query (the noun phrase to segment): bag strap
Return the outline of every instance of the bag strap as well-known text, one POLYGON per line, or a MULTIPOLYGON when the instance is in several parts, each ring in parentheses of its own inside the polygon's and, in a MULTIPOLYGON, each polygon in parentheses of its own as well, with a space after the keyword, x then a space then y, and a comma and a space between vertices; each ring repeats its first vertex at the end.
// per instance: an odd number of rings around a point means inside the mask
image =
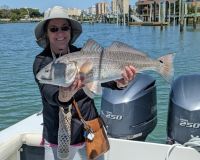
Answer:
POLYGON ((79 109, 77 102, 76 103, 75 99, 73 99, 72 104, 72 105, 76 110, 78 114, 79 118, 84 120, 79 109))
POLYGON ((90 131, 93 132, 92 129, 86 122, 82 116, 77 103, 75 100, 76 99, 73 99, 72 104, 73 108, 74 106, 76 110, 80 119, 83 124, 85 129, 90 131))

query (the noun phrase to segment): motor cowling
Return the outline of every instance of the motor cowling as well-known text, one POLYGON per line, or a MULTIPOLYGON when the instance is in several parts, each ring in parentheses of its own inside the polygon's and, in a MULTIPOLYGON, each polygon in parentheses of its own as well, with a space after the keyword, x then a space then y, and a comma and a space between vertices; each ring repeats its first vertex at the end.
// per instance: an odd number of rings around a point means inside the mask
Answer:
POLYGON ((170 93, 169 103, 168 116, 167 130, 168 140, 167 142, 171 144, 173 143, 177 143, 184 144, 184 143, 189 141, 192 137, 200 136, 200 75, 198 74, 192 74, 190 75, 183 75, 179 77, 173 82, 172 87, 170 93))
POLYGON ((138 74, 135 78, 125 89, 121 90, 112 90, 108 88, 104 88, 103 91, 101 103, 101 107, 100 114, 102 118, 105 123, 107 130, 108 136, 116 138, 127 139, 141 140, 145 140, 148 134, 155 128, 157 121, 157 110, 156 91, 155 80, 151 76, 144 74, 138 74))

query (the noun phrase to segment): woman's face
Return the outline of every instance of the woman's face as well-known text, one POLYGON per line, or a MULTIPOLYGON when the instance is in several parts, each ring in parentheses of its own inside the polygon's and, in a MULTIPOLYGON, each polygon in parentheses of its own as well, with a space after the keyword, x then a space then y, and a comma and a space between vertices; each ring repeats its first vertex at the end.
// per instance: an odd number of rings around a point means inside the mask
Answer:
POLYGON ((59 54, 62 51, 67 51, 68 49, 68 44, 71 38, 71 29, 67 20, 65 19, 53 19, 49 21, 47 28, 47 36, 48 36, 51 48, 55 53, 55 54, 59 54))

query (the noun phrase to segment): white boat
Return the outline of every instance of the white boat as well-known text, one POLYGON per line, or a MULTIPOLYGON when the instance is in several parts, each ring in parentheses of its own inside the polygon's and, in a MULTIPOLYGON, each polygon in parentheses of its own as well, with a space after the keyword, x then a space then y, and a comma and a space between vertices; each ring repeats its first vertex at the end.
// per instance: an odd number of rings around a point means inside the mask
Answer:
MULTIPOLYGON (((124 135, 132 136, 139 135, 144 136, 144 141, 147 134, 154 129, 156 122, 155 95, 155 80, 146 75, 139 75, 135 78, 135 82, 131 83, 129 87, 121 91, 104 90, 102 97, 101 115, 107 125, 106 125, 108 133, 113 137, 124 135), (137 125, 134 126, 132 117, 138 118, 141 123, 134 123, 137 125), (118 103, 123 104, 123 105, 118 105, 118 103), (138 127, 141 130, 138 132, 138 127), (132 114, 126 114, 128 113, 134 113, 132 114), (124 104, 122 102, 125 100, 124 104)), ((195 136, 199 136, 200 123, 197 122, 200 111, 200 106, 195 104, 199 104, 200 98, 198 98, 200 88, 199 83, 200 79, 200 75, 190 75, 186 76, 183 76, 176 80, 172 88, 174 94, 170 97, 171 101, 171 105, 169 107, 171 111, 171 115, 169 117, 170 133, 169 135, 172 139, 183 143, 187 142, 191 134, 195 136), (188 83, 192 78, 193 83, 188 83), (185 114, 185 119, 179 119, 184 116, 185 114), (179 108, 178 113, 175 109, 179 108), (178 97, 174 97, 175 94, 178 97)), ((44 156, 44 148, 40 144, 42 137, 42 127, 43 129, 42 112, 31 116, 1 131, 0 132, 0 160, 43 160, 42 156, 44 156)), ((110 149, 104 156, 103 160, 121 160, 123 159, 130 160, 200 160, 200 154, 196 149, 177 144, 173 145, 156 143, 141 141, 126 140, 122 137, 109 138, 110 145, 110 149)), ((197 145, 197 148, 200 148, 199 142, 191 145, 197 145)), ((74 159, 79 160, 78 153, 74 159)))
MULTIPOLYGON (((111 146, 110 149, 104 156, 104 160, 120 160, 124 159, 129 160, 169 160, 200 160, 200 154, 195 149, 188 147, 181 146, 177 146, 171 151, 172 145, 154 143, 146 142, 132 141, 112 138, 108 138, 111 146)), ((39 148, 35 151, 39 151, 42 134, 42 114, 35 114, 5 129, 0 132, 0 160, 25 160, 25 157, 29 155, 22 156, 23 152, 27 152, 22 147, 22 145, 26 145, 30 147, 39 148)), ((35 152, 36 155, 40 153, 35 152)), ((26 158, 29 160, 31 159, 26 158)), ((41 159, 36 159, 39 160, 41 159)))

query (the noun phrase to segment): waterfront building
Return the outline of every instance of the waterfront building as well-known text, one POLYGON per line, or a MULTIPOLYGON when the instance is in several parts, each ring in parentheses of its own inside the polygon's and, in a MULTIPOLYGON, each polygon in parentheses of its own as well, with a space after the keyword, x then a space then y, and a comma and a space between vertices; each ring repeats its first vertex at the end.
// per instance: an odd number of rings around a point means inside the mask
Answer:
POLYGON ((96 6, 94 5, 88 8, 88 14, 92 15, 96 15, 96 6))
POLYGON ((129 0, 112 0, 111 5, 112 13, 113 13, 128 14, 129 12, 129 0))
POLYGON ((96 3, 96 15, 104 15, 109 13, 109 3, 105 2, 98 2, 100 3, 96 3))
POLYGON ((81 9, 75 8, 68 8, 66 9, 69 16, 74 17, 74 16, 77 17, 81 15, 81 9))
POLYGON ((75 8, 68 8, 66 9, 69 16, 70 17, 74 19, 79 20, 82 12, 81 9, 75 8))
MULTIPOLYGON (((188 19, 192 11, 189 11, 193 9, 190 9, 192 5, 191 5, 192 3, 195 7, 196 8, 197 6, 196 12, 198 13, 200 10, 198 12, 198 7, 200 3, 200 1, 192 0, 138 0, 136 4, 137 6, 137 12, 142 20, 146 22, 167 22, 169 23, 176 20, 177 22, 177 23, 181 21, 181 16, 183 20, 186 18, 188 19)), ((194 18, 194 16, 191 17, 194 18)))
POLYGON ((111 13, 113 14, 117 14, 118 13, 117 0, 112 0, 111 3, 111 13))
POLYGON ((109 13, 109 3, 107 2, 98 2, 100 3, 96 3, 96 20, 99 22, 107 22, 108 21, 107 16, 109 13))
POLYGON ((166 17, 169 15, 171 15, 175 16, 176 14, 176 9, 175 11, 176 5, 176 0, 152 0, 138 0, 137 4, 136 2, 137 8, 137 12, 139 13, 140 17, 143 21, 152 22, 152 21, 157 22, 161 22, 166 21, 166 17), (168 13, 167 11, 166 9, 168 9, 168 13), (170 5, 173 4, 173 6, 170 5), (170 9, 173 8, 173 10, 170 9))
POLYGON ((122 21, 125 25, 126 21, 127 18, 125 17, 128 17, 129 11, 129 0, 112 0, 111 5, 111 13, 116 16, 117 20, 117 24, 118 22, 122 23, 122 21))
POLYGON ((129 10, 129 0, 116 0, 119 2, 117 2, 120 8, 122 14, 128 14, 129 10))
POLYGON ((94 5, 86 9, 82 10, 81 17, 80 21, 81 19, 81 22, 85 22, 94 23, 95 22, 96 14, 96 6, 94 5))

